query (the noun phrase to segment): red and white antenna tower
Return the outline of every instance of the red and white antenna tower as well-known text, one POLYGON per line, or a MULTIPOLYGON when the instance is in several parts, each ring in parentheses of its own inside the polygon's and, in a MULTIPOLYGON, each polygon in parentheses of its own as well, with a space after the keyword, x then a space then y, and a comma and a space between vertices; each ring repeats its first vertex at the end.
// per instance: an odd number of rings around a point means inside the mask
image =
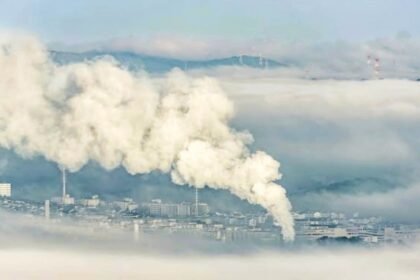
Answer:
POLYGON ((373 76, 375 79, 379 79, 380 77, 380 60, 378 57, 374 57, 370 55, 368 55, 367 58, 367 63, 369 67, 370 67, 373 72, 373 76))
POLYGON ((370 67, 372 63, 372 59, 370 55, 368 55, 367 58, 367 63, 370 67))
POLYGON ((380 78, 380 60, 381 59, 377 58, 375 60, 374 66, 374 70, 375 78, 378 79, 380 78))

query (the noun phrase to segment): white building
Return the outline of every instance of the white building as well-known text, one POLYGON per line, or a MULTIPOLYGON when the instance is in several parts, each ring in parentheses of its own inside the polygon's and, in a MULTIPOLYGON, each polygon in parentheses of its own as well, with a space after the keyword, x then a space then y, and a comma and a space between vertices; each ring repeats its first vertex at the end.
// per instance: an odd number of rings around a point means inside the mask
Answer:
MULTIPOLYGON (((149 215, 159 217, 185 217, 195 215, 196 211, 195 206, 197 205, 185 202, 179 204, 171 203, 164 203, 159 199, 155 199, 148 203, 142 203, 142 207, 149 215)), ((198 216, 206 216, 210 212, 208 204, 204 203, 198 203, 198 216)))
POLYGON ((161 204, 161 216, 172 217, 174 217, 178 215, 178 205, 176 204, 161 204))
POLYGON ((330 237, 334 238, 341 237, 348 237, 348 233, 346 229, 344 228, 336 227, 324 226, 326 225, 315 226, 311 225, 313 226, 304 226, 298 229, 297 234, 300 238, 302 238, 306 240, 314 240, 318 239, 322 237, 330 237))
POLYGON ((9 183, 0 183, 0 197, 10 197, 11 195, 11 184, 9 183))
POLYGON ((192 215, 191 214, 191 203, 187 203, 183 202, 183 203, 177 205, 177 212, 178 216, 184 217, 192 215))
POLYGON ((417 227, 409 226, 401 226, 403 225, 396 227, 386 227, 384 230, 384 241, 388 243, 395 243, 412 244, 416 242, 416 241, 420 239, 420 231, 417 227))
POLYGON ((66 205, 73 205, 75 204, 75 200, 74 197, 72 197, 68 194, 67 193, 63 199, 63 204, 66 205))
POLYGON ((153 216, 161 216, 161 206, 162 204, 160 200, 153 200, 151 201, 153 202, 144 204, 145 208, 148 209, 149 214, 153 216))
POLYGON ((199 216, 203 216, 207 215, 210 211, 209 207, 207 203, 198 203, 198 209, 197 213, 199 216))
POLYGON ((137 209, 138 208, 138 204, 133 201, 133 199, 129 198, 124 198, 123 201, 117 201, 113 202, 114 206, 115 206, 125 211, 125 210, 132 211, 137 209))
POLYGON ((87 199, 81 199, 80 202, 81 205, 90 208, 95 208, 99 206, 101 202, 98 196, 99 195, 95 195, 91 197, 93 198, 87 199))
POLYGON ((66 194, 65 197, 55 197, 51 198, 51 202, 58 204, 67 205, 74 205, 75 203, 75 199, 68 194, 66 194))

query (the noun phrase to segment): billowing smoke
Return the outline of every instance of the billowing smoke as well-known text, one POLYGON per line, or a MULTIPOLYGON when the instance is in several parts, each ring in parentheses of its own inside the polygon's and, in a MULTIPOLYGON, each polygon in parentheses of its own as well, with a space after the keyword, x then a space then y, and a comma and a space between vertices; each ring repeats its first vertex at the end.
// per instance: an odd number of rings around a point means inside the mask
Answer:
POLYGON ((0 40, 0 146, 15 151, 24 157, 41 155, 74 173, 90 161, 95 161, 108 170, 122 165, 131 174, 147 173, 156 170, 170 174, 174 183, 202 188, 206 186, 216 189, 226 189, 243 199, 266 208, 281 225, 284 239, 293 241, 294 233, 291 206, 282 187, 274 182, 280 178, 278 162, 262 151, 251 153, 246 146, 253 140, 249 133, 235 131, 228 124, 234 113, 232 104, 226 97, 216 81, 208 78, 191 79, 180 71, 173 71, 164 80, 150 79, 143 73, 131 73, 123 69, 110 59, 102 59, 67 65, 56 65, 48 58, 48 53, 36 39, 27 36, 13 37, 4 36, 0 40))

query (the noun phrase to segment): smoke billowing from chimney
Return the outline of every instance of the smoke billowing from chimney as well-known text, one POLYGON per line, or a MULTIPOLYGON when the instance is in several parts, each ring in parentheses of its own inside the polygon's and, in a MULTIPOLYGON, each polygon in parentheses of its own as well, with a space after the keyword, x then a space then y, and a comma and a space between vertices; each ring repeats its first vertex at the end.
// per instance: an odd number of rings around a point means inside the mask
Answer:
POLYGON ((140 73, 131 73, 123 69, 110 59, 102 59, 66 65, 56 65, 49 59, 47 51, 35 38, 24 36, 2 36, 0 40, 0 146, 15 151, 24 157, 41 155, 72 172, 76 171, 90 161, 95 161, 108 170, 122 165, 130 174, 147 173, 156 170, 170 174, 174 183, 202 188, 206 186, 216 189, 225 189, 251 203, 258 204, 268 210, 281 225, 284 239, 293 240, 294 230, 290 204, 284 189, 273 181, 280 178, 278 162, 264 152, 251 153, 246 146, 253 141, 250 133, 233 130, 228 124, 233 115, 233 106, 214 79, 206 78, 192 79, 180 71, 173 71, 161 82, 157 82, 140 73))

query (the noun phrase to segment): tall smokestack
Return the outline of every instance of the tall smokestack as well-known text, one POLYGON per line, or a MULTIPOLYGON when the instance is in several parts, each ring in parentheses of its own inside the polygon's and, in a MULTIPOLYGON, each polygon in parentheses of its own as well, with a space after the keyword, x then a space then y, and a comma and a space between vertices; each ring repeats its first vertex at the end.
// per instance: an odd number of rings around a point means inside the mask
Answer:
POLYGON ((64 167, 62 167, 62 202, 64 203, 66 196, 66 171, 64 167))
POLYGON ((197 218, 198 214, 198 188, 196 188, 195 191, 195 215, 197 218))
POLYGON ((133 238, 135 242, 139 241, 139 235, 140 233, 139 226, 138 222, 134 222, 133 227, 133 238))
POLYGON ((49 220, 50 218, 50 202, 49 200, 45 200, 44 208, 45 212, 45 216, 46 220, 49 220))

